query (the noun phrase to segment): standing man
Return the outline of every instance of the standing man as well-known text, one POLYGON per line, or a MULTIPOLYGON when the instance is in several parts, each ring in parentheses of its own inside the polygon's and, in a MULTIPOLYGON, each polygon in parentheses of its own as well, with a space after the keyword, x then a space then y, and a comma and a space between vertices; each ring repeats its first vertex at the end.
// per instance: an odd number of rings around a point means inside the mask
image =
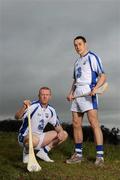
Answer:
POLYGON ((102 85, 103 85, 106 80, 106 77, 104 72, 103 69, 100 58, 95 54, 92 52, 88 50, 87 45, 86 39, 82 36, 77 36, 74 40, 74 46, 76 51, 80 56, 76 61, 74 65, 74 73, 73 78, 74 78, 72 86, 70 91, 67 97, 68 101, 72 101, 71 109, 72 113, 73 130, 74 134, 75 148, 75 152, 71 157, 71 158, 66 160, 66 163, 70 164, 75 163, 77 163, 82 161, 82 147, 83 139, 82 124, 84 113, 87 113, 87 116, 94 133, 94 137, 96 145, 96 157, 95 166, 99 166, 103 165, 104 161, 103 154, 103 135, 100 126, 98 118, 98 103, 96 94, 96 90, 102 85), (84 97, 80 97, 73 100, 74 97, 83 95, 89 93, 89 95, 84 97))
POLYGON ((28 125, 28 111, 27 107, 30 106, 31 117, 32 137, 34 150, 38 150, 36 156, 43 160, 47 162, 55 162, 49 158, 48 153, 52 148, 61 143, 67 139, 67 132, 65 132, 60 124, 59 120, 56 113, 55 109, 48 104, 48 103, 51 98, 51 92, 50 88, 46 87, 42 87, 41 89, 40 87, 38 98, 39 96, 39 100, 35 101, 32 104, 29 100, 25 100, 22 108, 21 108, 17 111, 15 115, 16 119, 20 119, 23 118, 23 123, 19 131, 18 139, 19 143, 19 144, 23 146, 23 163, 28 163, 28 152, 29 144, 28 125), (55 130, 47 131, 49 132, 44 132, 44 130, 45 126, 49 123, 53 125, 55 130))

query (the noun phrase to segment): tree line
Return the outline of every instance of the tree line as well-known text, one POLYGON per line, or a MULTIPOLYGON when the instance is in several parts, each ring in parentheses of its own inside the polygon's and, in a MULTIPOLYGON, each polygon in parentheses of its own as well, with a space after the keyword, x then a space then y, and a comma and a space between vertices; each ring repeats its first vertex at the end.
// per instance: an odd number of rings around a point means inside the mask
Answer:
MULTIPOLYGON (((103 125, 101 127, 103 134, 104 139, 104 143, 112 144, 116 145, 120 144, 120 130, 117 128, 113 127, 111 130, 103 125)), ((5 132, 18 132, 21 125, 22 125, 22 121, 20 121, 8 119, 9 120, 6 120, 0 121, 0 131, 5 132)), ((93 142, 94 140, 93 132, 91 127, 89 126, 83 126, 83 129, 84 141, 88 141, 93 142)), ((73 129, 72 124, 62 123, 63 127, 67 132, 68 133, 70 138, 73 138, 73 129)), ((48 124, 45 129, 45 131, 51 130, 54 128, 49 124, 48 124)))

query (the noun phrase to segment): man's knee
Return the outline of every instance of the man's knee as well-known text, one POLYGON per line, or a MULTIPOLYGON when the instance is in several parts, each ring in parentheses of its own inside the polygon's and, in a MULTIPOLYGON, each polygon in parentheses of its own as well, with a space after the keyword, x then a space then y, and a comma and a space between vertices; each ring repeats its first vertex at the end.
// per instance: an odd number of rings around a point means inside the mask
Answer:
POLYGON ((88 119, 90 124, 93 129, 100 128, 100 126, 98 118, 97 110, 92 110, 88 111, 88 112, 87 116, 88 114, 88 119))
POLYGON ((79 120, 80 119, 74 118, 72 124, 73 122, 73 127, 76 128, 80 128, 81 126, 81 124, 79 120))
POLYGON ((53 139, 57 138, 57 132, 54 130, 50 132, 52 132, 53 139))
POLYGON ((68 137, 68 133, 67 132, 63 130, 63 134, 61 138, 59 139, 58 137, 58 142, 59 140, 58 144, 60 144, 64 142, 68 137))
POLYGON ((100 125, 98 121, 92 121, 94 122, 90 122, 90 124, 93 130, 94 129, 99 129, 100 127, 100 125))
POLYGON ((72 112, 72 120, 73 128, 81 128, 82 126, 83 113, 72 112))
POLYGON ((62 131, 64 132, 63 141, 65 141, 68 137, 68 133, 66 131, 62 131))

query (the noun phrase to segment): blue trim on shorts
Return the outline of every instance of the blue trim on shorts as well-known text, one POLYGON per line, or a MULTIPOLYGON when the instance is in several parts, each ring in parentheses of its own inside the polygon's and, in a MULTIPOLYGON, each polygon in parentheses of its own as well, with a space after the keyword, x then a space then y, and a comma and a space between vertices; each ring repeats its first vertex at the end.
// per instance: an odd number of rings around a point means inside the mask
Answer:
POLYGON ((22 125, 19 131, 19 133, 24 134, 24 133, 28 126, 28 118, 27 116, 24 120, 22 125))
POLYGON ((94 109, 98 109, 98 106, 97 99, 96 95, 95 95, 91 97, 92 99, 93 110, 94 109))
MULTIPOLYGON (((97 96, 98 95, 93 95, 95 96, 91 96, 92 101, 93 109, 98 109, 97 96)), ((90 89, 92 90, 94 86, 95 85, 90 85, 90 89)))
POLYGON ((18 141, 21 143, 23 143, 24 138, 23 134, 19 133, 18 137, 18 141))

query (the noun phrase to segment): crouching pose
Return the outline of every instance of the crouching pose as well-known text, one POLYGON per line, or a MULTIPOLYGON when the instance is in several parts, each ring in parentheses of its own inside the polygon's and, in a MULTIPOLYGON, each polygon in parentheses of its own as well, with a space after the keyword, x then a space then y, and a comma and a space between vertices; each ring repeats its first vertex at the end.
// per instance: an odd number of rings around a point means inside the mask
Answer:
POLYGON ((29 131, 28 126, 28 112, 27 107, 30 106, 29 108, 31 113, 31 115, 30 113, 31 119, 32 135, 33 145, 34 149, 38 151, 37 152, 36 156, 41 159, 48 162, 55 162, 49 158, 48 154, 51 149, 57 145, 61 143, 67 139, 67 132, 63 130, 62 126, 60 124, 58 117, 57 117, 55 109, 48 104, 48 103, 51 98, 51 89, 50 89, 47 87, 41 87, 39 91, 39 96, 38 94, 39 99, 38 100, 31 103, 29 100, 25 100, 22 108, 21 108, 17 111, 15 115, 16 119, 23 119, 23 122, 21 128, 20 127, 18 138, 19 144, 23 146, 23 163, 27 163, 28 161, 29 138, 28 131, 29 131), (54 130, 48 131, 49 132, 44 132, 45 127, 48 123, 52 124, 54 126, 54 130))

